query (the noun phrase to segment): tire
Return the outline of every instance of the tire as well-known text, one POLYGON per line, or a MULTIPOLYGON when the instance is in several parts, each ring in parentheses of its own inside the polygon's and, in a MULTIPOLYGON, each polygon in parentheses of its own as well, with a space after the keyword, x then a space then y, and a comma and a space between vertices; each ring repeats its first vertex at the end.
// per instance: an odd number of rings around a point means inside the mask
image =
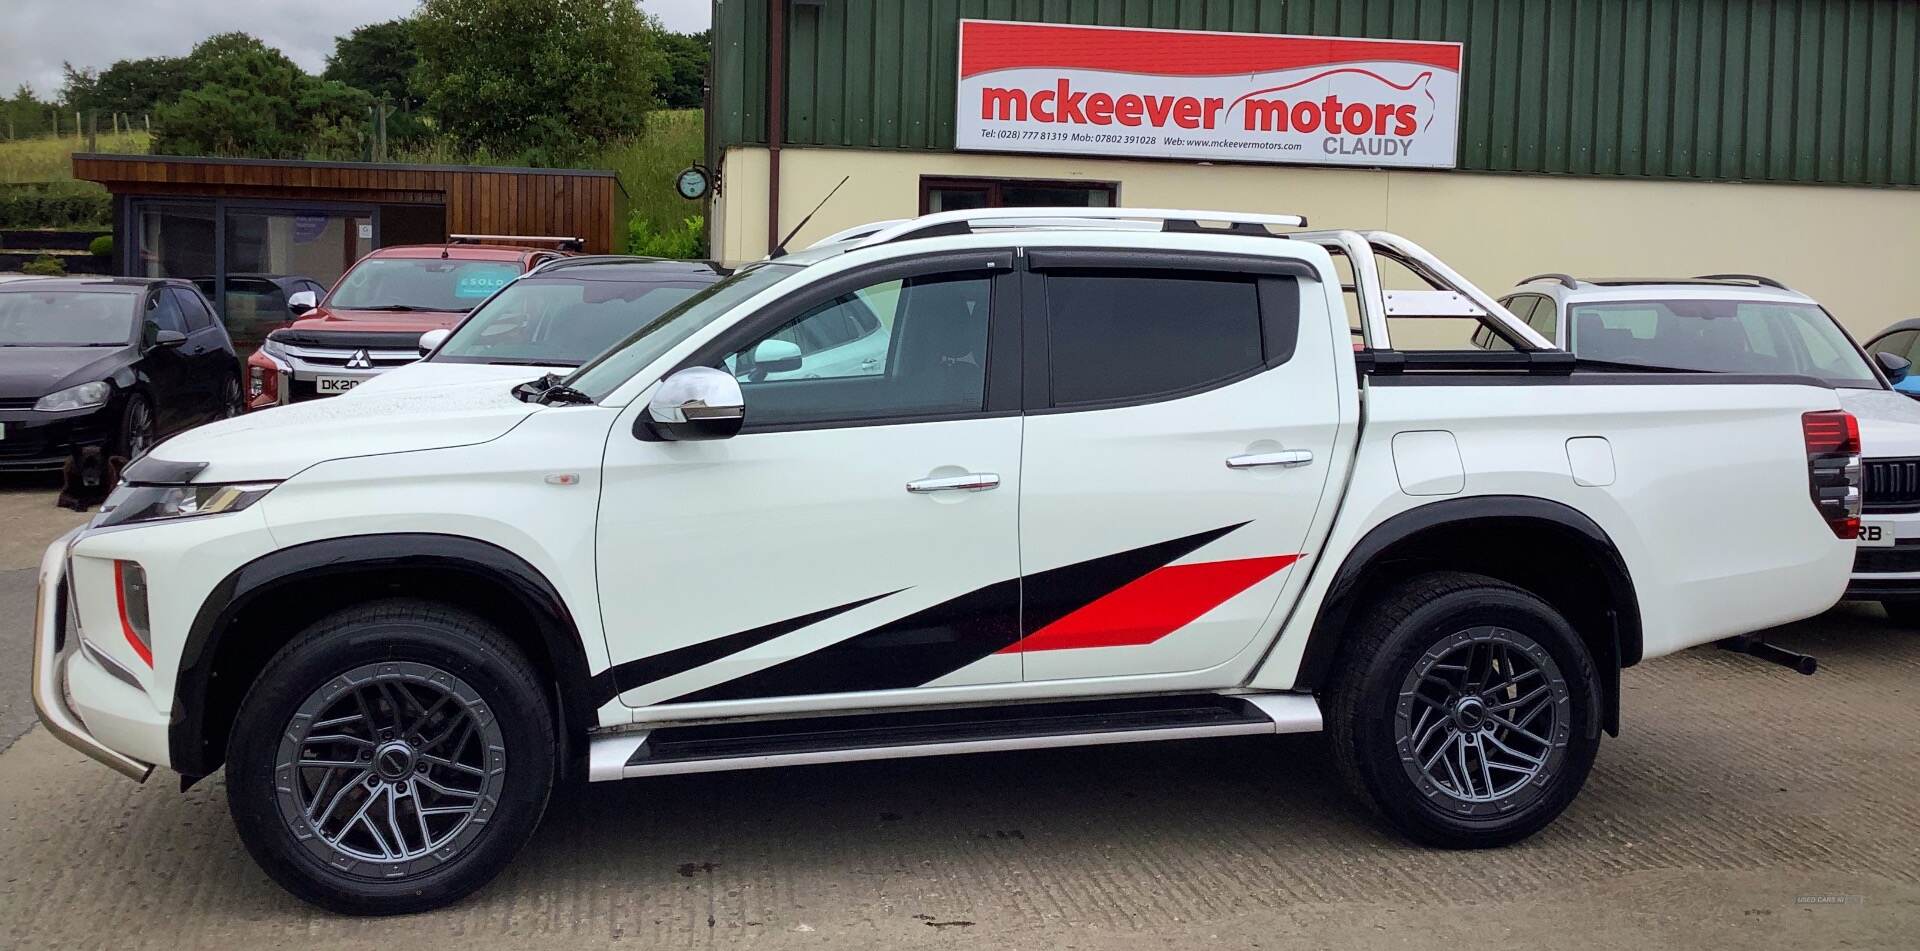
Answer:
POLYGON ((152 404, 145 395, 137 392, 128 396, 113 433, 111 454, 131 460, 154 444, 156 431, 156 421, 152 404))
POLYGON ((529 839, 544 813, 555 777, 556 732, 540 676, 519 650, 482 619, 429 601, 388 600, 342 610, 313 624, 273 658, 245 696, 228 741, 227 788, 230 810, 243 842, 262 869, 288 892, 319 907, 348 915, 417 913, 455 902, 488 883, 529 839), (300 767, 293 762, 346 763, 353 765, 300 767))
POLYGON ((1490 848, 1522 840, 1553 821, 1580 791, 1598 751, 1602 687, 1593 660, 1577 633, 1550 605, 1527 591, 1485 576, 1433 572, 1392 589, 1359 613, 1327 694, 1328 720, 1338 768, 1347 784, 1393 826, 1418 843, 1449 848, 1490 848), (1505 676, 1519 682, 1504 689, 1485 689, 1505 676))

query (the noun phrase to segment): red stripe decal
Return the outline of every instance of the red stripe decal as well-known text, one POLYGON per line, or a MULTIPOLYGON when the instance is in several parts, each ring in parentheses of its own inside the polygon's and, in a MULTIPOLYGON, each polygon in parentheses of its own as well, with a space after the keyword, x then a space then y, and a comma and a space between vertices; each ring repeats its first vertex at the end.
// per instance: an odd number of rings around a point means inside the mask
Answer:
POLYGON ((1142 645, 1152 643, 1186 625, 1236 595, 1299 560, 1299 554, 1165 566, 1152 571, 1040 629, 997 653, 1142 645))
POLYGON ((140 658, 147 666, 153 667, 153 660, 150 650, 140 639, 131 626, 127 612, 124 588, 124 561, 114 560, 114 579, 116 602, 120 623, 125 639, 140 658))

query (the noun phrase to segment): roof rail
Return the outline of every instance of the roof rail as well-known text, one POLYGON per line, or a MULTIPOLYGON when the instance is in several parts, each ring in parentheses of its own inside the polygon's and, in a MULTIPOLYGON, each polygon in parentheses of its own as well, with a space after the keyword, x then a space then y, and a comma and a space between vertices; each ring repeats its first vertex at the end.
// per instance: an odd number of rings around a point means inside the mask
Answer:
POLYGON ((584 239, 579 237, 551 236, 465 234, 449 234, 447 244, 504 244, 551 245, 560 250, 578 251, 584 249, 584 239))
POLYGON ((806 250, 870 235, 885 228, 901 224, 910 219, 890 219, 871 222, 838 231, 810 244, 806 250))
POLYGON ((1219 211, 1131 208, 1035 207, 970 209, 929 214, 883 228, 858 241, 859 248, 909 239, 968 234, 983 230, 1022 228, 1091 228, 1104 224, 1139 227, 1140 223, 1160 222, 1162 231, 1211 233, 1256 234, 1278 237, 1269 227, 1304 227, 1307 223, 1305 216, 1281 214, 1255 214, 1219 211), (1228 228, 1207 227, 1206 222, 1224 222, 1228 228))
POLYGON ((1694 279, 1701 280, 1727 280, 1750 281, 1760 285, 1782 290, 1793 290, 1780 281, 1759 275, 1738 273, 1718 273, 1720 274, 1699 275, 1694 279))
POLYGON ((1544 280, 1550 280, 1558 283, 1567 289, 1578 289, 1578 280, 1566 274, 1557 272, 1547 272, 1526 277, 1517 283, 1522 285, 1544 280))
POLYGON ((541 262, 527 273, 541 273, 570 267, 651 261, 660 259, 638 256, 605 254, 607 255, 587 255, 554 258, 541 262))

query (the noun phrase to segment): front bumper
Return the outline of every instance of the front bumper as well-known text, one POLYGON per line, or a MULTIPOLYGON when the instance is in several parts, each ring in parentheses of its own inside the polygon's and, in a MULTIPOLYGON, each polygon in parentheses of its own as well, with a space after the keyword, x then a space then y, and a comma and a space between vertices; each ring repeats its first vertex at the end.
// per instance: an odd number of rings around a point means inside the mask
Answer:
POLYGON ((249 358, 249 409, 261 409, 335 395, 318 391, 318 382, 323 379, 363 382, 392 369, 417 361, 421 355, 417 349, 398 348, 393 342, 380 347, 330 346, 278 344, 278 349, 271 352, 263 348, 249 358), (261 393, 251 390, 252 377, 256 370, 261 378, 261 393))
POLYGON ((31 410, 10 410, 0 413, 0 426, 4 426, 4 435, 0 435, 0 471, 43 471, 60 469, 71 456, 76 446, 97 445, 105 443, 114 404, 110 402, 108 406, 60 413, 47 413, 31 410))
POLYGON ((32 666, 32 697, 39 719, 57 739, 137 782, 145 782, 155 766, 122 754, 95 737, 75 710, 69 705, 64 684, 67 667, 80 649, 78 636, 67 637, 68 604, 66 579, 68 550, 72 542, 84 529, 78 527, 52 544, 43 556, 39 571, 34 626, 34 646, 32 666))

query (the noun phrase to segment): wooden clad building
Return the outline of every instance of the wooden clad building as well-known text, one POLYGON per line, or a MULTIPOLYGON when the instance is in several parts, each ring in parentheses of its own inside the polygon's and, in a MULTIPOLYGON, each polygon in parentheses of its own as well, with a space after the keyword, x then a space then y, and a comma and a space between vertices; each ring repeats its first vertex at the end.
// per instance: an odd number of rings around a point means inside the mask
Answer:
POLYGON ((200 281, 225 311, 236 283, 229 276, 301 276, 329 286, 358 258, 380 246, 439 243, 459 234, 544 236, 579 239, 585 253, 611 253, 625 251, 626 195, 611 171, 321 162, 79 153, 72 157, 74 178, 102 183, 114 197, 117 270, 126 275, 182 277, 200 281))

